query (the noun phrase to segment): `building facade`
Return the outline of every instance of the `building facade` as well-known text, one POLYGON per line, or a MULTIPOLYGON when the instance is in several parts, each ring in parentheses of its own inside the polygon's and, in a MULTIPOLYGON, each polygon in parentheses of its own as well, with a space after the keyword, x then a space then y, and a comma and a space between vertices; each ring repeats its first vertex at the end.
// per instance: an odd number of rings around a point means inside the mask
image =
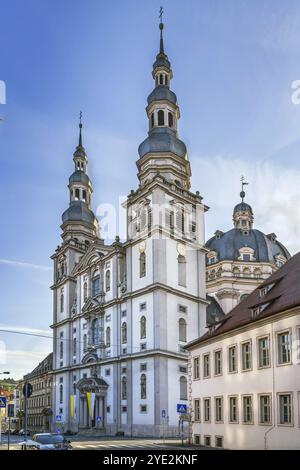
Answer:
POLYGON ((207 293, 212 303, 211 310, 218 312, 217 302, 225 314, 231 310, 260 284, 264 281, 290 258, 289 252, 278 240, 274 233, 266 235, 259 230, 253 228, 254 215, 251 206, 244 202, 245 194, 243 189, 240 194, 242 200, 234 207, 233 216, 234 228, 226 232, 217 230, 212 238, 207 241, 205 245, 208 251, 206 258, 206 273, 207 293))
POLYGON ((30 383, 32 385, 33 391, 32 395, 28 398, 27 405, 27 428, 32 432, 49 432, 51 427, 52 415, 52 379, 53 353, 51 353, 30 373, 25 375, 18 385, 16 395, 16 399, 18 402, 18 409, 16 415, 19 421, 19 428, 23 428, 25 424, 25 402, 23 392, 23 387, 26 382, 30 383))
POLYGON ((186 347, 189 351, 190 409, 192 416, 192 425, 193 439, 196 444, 231 449, 300 449, 300 292, 299 288, 300 276, 300 254, 297 254, 275 273, 264 282, 220 322, 212 326, 206 334, 186 347))
POLYGON ((118 236, 113 244, 106 246, 99 233, 99 226, 91 205, 92 185, 87 173, 88 158, 82 142, 82 124, 80 123, 79 143, 74 154, 75 170, 69 180, 70 203, 62 218, 62 242, 52 257, 54 264, 53 303, 53 428, 98 434, 114 434, 159 436, 164 434, 175 435, 178 431, 177 404, 187 404, 187 354, 183 346, 205 332, 206 316, 204 223, 205 206, 199 193, 190 191, 191 170, 185 145, 178 137, 179 108, 176 95, 170 88, 173 75, 170 63, 164 49, 162 22, 160 28, 160 48, 153 66, 154 89, 149 96, 146 110, 149 128, 148 137, 139 145, 138 172, 138 189, 131 191, 124 205, 127 219, 127 241, 121 242, 118 236))

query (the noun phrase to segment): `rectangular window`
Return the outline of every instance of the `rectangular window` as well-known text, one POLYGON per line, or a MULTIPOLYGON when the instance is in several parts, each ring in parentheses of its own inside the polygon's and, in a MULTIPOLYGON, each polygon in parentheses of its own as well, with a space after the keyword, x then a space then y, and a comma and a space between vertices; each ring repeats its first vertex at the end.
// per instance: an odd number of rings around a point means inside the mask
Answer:
POLYGON ((147 413, 147 405, 141 405, 140 408, 140 412, 143 413, 147 413))
POLYGON ((270 366, 270 350, 269 337, 258 338, 258 355, 259 367, 261 368, 270 366))
POLYGON ((187 313, 187 307, 182 305, 178 305, 178 311, 182 313, 187 313))
POLYGON ((284 425, 291 425, 293 424, 292 413, 292 394, 290 393, 285 393, 283 394, 279 394, 279 424, 284 425))
POLYGON ((214 352, 214 374, 217 375, 221 375, 222 373, 222 351, 220 350, 214 352))
POLYGON ((195 357, 193 361, 194 380, 196 380, 200 378, 200 362, 199 357, 195 357))
POLYGON ((238 397, 236 396, 233 396, 229 397, 229 422, 232 423, 237 423, 238 421, 238 397))
POLYGON ((223 398, 221 397, 216 397, 215 400, 215 421, 218 422, 223 422, 223 398))
POLYGON ((194 413, 195 421, 199 422, 200 420, 200 399, 195 399, 194 402, 194 413))
POLYGON ((235 346, 231 346, 228 350, 228 357, 229 371, 230 373, 235 372, 237 372, 237 347, 235 346))
POLYGON ((300 327, 297 327, 297 355, 297 364, 300 364, 300 327))
POLYGON ((221 436, 215 436, 215 447, 218 448, 223 448, 223 437, 221 436))
POLYGON ((211 447, 211 436, 204 436, 204 445, 209 447, 210 445, 211 447))
POLYGON ((92 282, 92 296, 94 297, 99 294, 100 290, 100 276, 98 276, 94 278, 92 282))
POLYGON ((146 371, 147 369, 147 363, 144 363, 140 364, 140 371, 143 372, 141 371, 146 371))
POLYGON ((127 413, 127 406, 122 406, 122 413, 127 413))
POLYGON ((252 366, 251 349, 251 343, 252 342, 248 341, 244 343, 242 343, 242 370, 245 371, 250 370, 252 366))
POLYGON ((210 398, 204 398, 203 402, 204 404, 204 421, 206 422, 210 422, 210 414, 211 416, 210 409, 210 398))
POLYGON ((243 422, 246 423, 251 424, 253 421, 253 411, 252 400, 252 396, 243 396, 243 422))
POLYGON ((142 303, 140 305, 140 311, 142 311, 146 310, 146 302, 142 303))
POLYGON ((200 445, 201 443, 200 435, 194 435, 194 444, 196 445, 200 445))
POLYGON ((291 342, 290 333, 291 332, 288 331, 278 334, 277 338, 278 340, 278 362, 279 364, 283 364, 290 363, 291 359, 291 342))
POLYGON ((203 356, 203 376, 204 378, 208 378, 210 375, 210 357, 209 353, 203 356))
POLYGON ((271 424, 271 396, 269 395, 260 395, 259 398, 259 420, 260 424, 271 424))

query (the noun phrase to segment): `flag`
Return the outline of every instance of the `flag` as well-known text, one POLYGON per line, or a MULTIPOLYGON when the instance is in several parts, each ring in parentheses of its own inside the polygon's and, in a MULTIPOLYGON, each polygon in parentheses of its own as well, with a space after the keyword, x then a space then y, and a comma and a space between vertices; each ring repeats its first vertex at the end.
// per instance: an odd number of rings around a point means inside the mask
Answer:
POLYGON ((76 395, 70 395, 70 408, 71 418, 74 418, 76 413, 76 395))
POLYGON ((86 395, 87 395, 87 399, 89 412, 89 415, 92 419, 93 417, 94 411, 95 397, 95 393, 89 392, 87 392, 86 395))

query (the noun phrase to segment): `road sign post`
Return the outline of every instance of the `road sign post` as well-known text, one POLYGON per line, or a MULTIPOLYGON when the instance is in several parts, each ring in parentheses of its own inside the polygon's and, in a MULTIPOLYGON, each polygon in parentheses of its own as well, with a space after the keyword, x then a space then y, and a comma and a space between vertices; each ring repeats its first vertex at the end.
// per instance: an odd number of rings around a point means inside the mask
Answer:
MULTIPOLYGON (((27 440, 27 420, 28 408, 27 404, 28 398, 32 395, 33 389, 32 385, 30 383, 26 382, 23 387, 23 393, 25 400, 24 399, 25 404, 24 405, 25 419, 25 423, 24 427, 25 437, 24 441, 26 442, 27 440)), ((25 445, 26 447, 26 444, 25 445)))
POLYGON ((1 409, 6 408, 6 397, 4 396, 0 396, 0 445, 2 442, 2 420, 1 409))

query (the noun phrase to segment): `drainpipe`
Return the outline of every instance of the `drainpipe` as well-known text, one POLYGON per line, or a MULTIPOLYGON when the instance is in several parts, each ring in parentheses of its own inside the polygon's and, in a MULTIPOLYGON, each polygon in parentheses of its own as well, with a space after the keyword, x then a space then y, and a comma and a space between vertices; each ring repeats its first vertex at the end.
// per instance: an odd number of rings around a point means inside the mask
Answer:
POLYGON ((267 450, 267 437, 270 432, 275 428, 275 406, 276 402, 275 385, 275 357, 276 345, 274 339, 273 323, 272 322, 271 328, 272 348, 272 389, 273 395, 272 399, 273 419, 273 423, 272 427, 267 430, 264 435, 264 449, 267 450))

